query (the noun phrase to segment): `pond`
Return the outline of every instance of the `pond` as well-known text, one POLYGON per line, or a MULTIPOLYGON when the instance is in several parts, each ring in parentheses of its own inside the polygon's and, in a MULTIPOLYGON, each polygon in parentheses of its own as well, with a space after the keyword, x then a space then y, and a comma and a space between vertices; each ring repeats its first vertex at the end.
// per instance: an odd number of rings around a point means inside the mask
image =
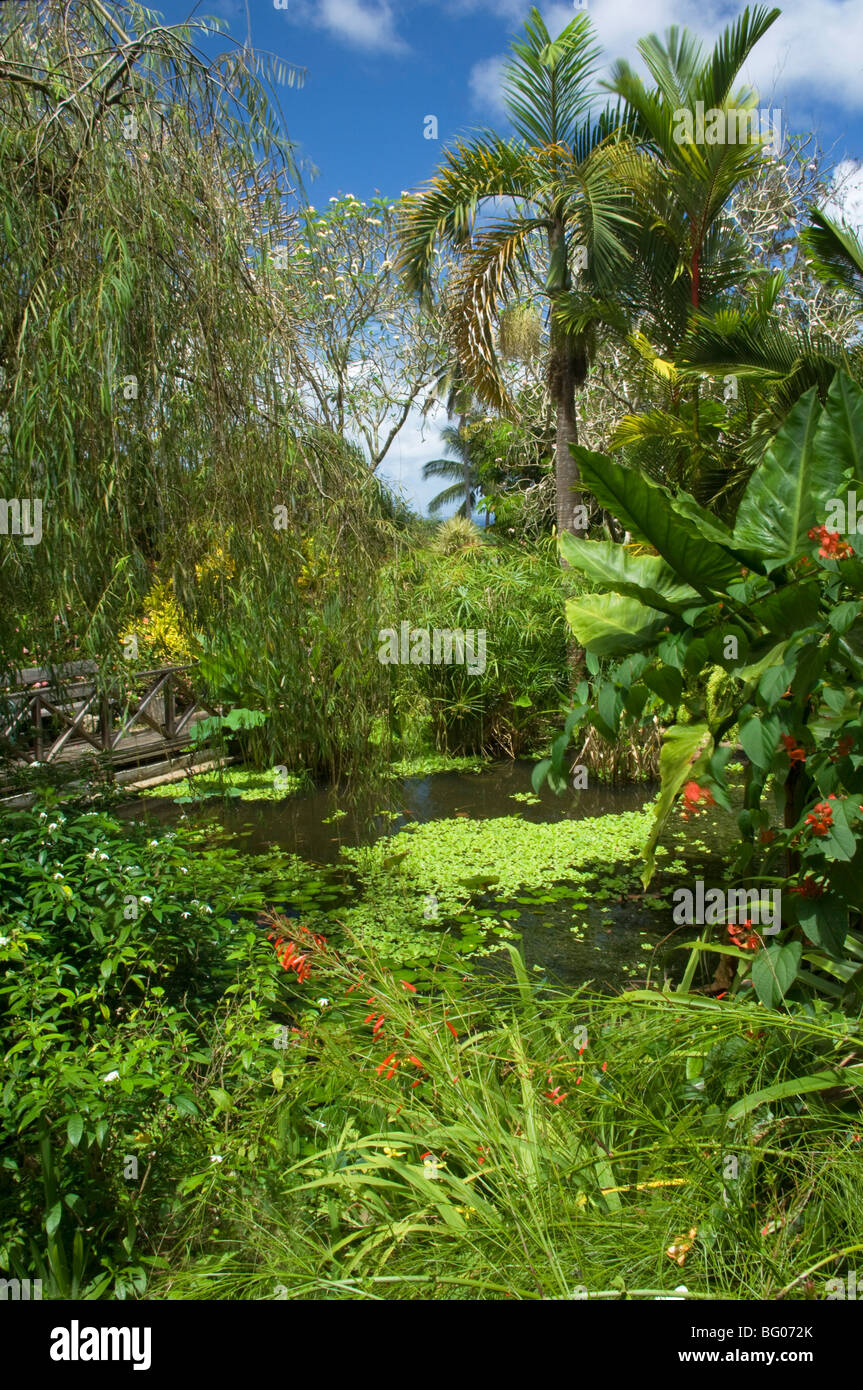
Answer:
POLYGON ((130 817, 168 825, 182 819, 211 828, 213 836, 253 854, 281 848, 315 869, 307 890, 291 895, 292 906, 320 928, 328 910, 402 968, 421 968, 440 954, 445 939, 483 971, 510 967, 501 940, 519 943, 528 967, 542 981, 617 990, 674 975, 686 956, 668 947, 691 938, 692 929, 672 927, 670 890, 697 877, 720 881, 728 832, 710 818, 693 830, 677 825, 658 861, 663 866, 649 894, 640 887, 639 850, 647 835, 655 785, 595 786, 557 796, 546 787, 536 796, 531 787, 532 760, 498 762, 479 771, 433 773, 340 793, 326 787, 276 800, 242 800, 234 796, 187 807, 167 798, 138 798, 124 810, 130 817))

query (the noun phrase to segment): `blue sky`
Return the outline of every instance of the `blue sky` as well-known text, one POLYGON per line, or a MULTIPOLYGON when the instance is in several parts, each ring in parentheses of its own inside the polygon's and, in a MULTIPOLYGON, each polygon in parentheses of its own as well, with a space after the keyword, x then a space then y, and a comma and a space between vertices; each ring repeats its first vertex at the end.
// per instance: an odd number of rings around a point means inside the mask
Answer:
MULTIPOLYGON (((520 0, 287 0, 287 9, 275 0, 149 0, 168 22, 215 15, 228 23, 232 35, 242 43, 249 27, 253 45, 308 69, 304 87, 284 89, 282 99, 287 128, 302 158, 319 169, 319 177, 306 185, 311 202, 317 205, 342 192, 365 200, 377 192, 394 198, 430 177, 443 146, 456 134, 485 124, 507 129, 499 95, 499 73, 510 41, 531 8, 520 0), (437 116, 439 140, 423 138, 426 116, 437 116)), ((761 107, 780 108, 785 132, 815 130, 825 151, 838 163, 863 159, 863 0, 785 0, 781 16, 756 49, 744 74, 759 90, 761 107)), ((709 44, 744 6, 719 0, 586 0, 606 58, 636 58, 635 41, 646 33, 663 31, 671 24, 688 25, 709 44)), ((409 498, 421 505, 436 487, 422 484, 417 474, 423 460, 439 454, 435 427, 422 438, 419 422, 412 418, 402 433, 385 474, 403 485, 409 498)), ((539 5, 550 32, 558 32, 577 12, 573 2, 539 5)), ((847 207, 852 221, 863 225, 863 174, 852 180, 847 207)), ((221 39, 201 46, 213 49, 225 46, 221 39)))

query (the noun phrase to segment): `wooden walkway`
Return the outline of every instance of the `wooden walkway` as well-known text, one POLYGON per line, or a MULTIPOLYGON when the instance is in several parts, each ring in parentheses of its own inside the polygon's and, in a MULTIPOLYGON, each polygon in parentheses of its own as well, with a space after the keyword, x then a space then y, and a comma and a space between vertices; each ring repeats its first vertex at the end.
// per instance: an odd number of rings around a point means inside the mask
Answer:
POLYGON ((69 764, 96 758, 108 759, 119 781, 121 770, 145 769, 188 748, 196 722, 220 712, 196 697, 189 676, 192 666, 167 665, 157 669, 133 673, 113 683, 101 677, 97 662, 79 662, 56 668, 29 668, 20 672, 16 684, 0 689, 0 756, 20 765, 39 763, 69 764))

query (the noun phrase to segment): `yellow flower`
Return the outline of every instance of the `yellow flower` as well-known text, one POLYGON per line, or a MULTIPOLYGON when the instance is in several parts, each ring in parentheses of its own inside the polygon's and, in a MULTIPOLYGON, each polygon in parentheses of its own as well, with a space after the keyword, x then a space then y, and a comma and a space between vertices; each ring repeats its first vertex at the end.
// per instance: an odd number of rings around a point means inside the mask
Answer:
POLYGON ((461 1206, 456 1208, 457 1213, 461 1215, 467 1222, 473 1216, 477 1215, 477 1209, 472 1206, 461 1206))

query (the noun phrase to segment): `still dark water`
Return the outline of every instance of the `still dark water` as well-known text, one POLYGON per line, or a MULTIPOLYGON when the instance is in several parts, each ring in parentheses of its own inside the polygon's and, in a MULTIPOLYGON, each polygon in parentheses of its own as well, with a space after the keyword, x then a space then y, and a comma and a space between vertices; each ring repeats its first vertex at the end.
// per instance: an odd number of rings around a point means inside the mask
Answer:
POLYGON ((535 764, 533 760, 499 762, 480 772, 448 772, 384 783, 376 788, 344 786, 338 793, 327 787, 275 801, 244 801, 237 798, 206 802, 200 809, 175 803, 172 799, 141 798, 123 809, 126 816, 169 825, 186 816, 192 823, 217 816, 222 826, 232 834, 238 849, 256 852, 274 845, 310 861, 325 864, 337 862, 340 846, 366 845, 411 823, 458 817, 484 819, 516 815, 536 823, 581 819, 639 809, 655 795, 656 786, 591 787, 557 796, 545 787, 540 794, 539 805, 512 799, 514 794, 532 796, 531 775, 535 764))
MULTIPOLYGON (((557 823, 640 809, 655 796, 656 785, 595 786, 557 796, 545 787, 535 803, 531 783, 533 760, 496 763, 481 772, 447 772, 386 782, 376 788, 323 788, 277 801, 216 800, 195 807, 157 798, 139 799, 123 808, 128 817, 170 826, 187 817, 190 823, 211 824, 238 848, 254 854, 276 846, 322 866, 336 866, 341 846, 367 845, 409 824, 462 817, 480 819, 516 816, 532 822, 557 823)), ((526 965, 538 978, 570 986, 590 981, 598 988, 616 991, 678 974, 686 954, 668 950, 673 941, 668 912, 658 912, 639 891, 633 892, 631 883, 597 882, 594 892, 573 884, 535 884, 504 900, 492 889, 472 895, 473 907, 489 921, 488 946, 499 942, 491 933, 492 920, 506 920, 516 932, 526 965)), ((478 969, 511 976, 510 958, 498 950, 477 960, 478 969)), ((466 929, 457 920, 446 925, 457 936, 466 929)), ((699 872, 710 871, 703 855, 699 872)), ((431 930, 418 921, 417 930, 431 930)))

